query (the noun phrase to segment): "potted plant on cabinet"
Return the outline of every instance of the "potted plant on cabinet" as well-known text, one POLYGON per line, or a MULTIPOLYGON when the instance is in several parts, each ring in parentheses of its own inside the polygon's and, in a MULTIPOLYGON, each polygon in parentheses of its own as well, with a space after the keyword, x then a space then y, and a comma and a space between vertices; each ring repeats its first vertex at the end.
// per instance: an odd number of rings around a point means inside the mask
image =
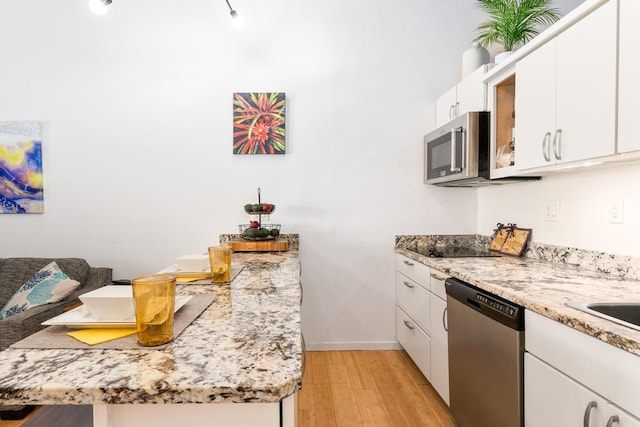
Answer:
POLYGON ((475 42, 482 47, 487 47, 496 43, 504 46, 505 52, 496 55, 495 62, 497 63, 506 58, 518 45, 526 43, 538 34, 541 27, 551 25, 559 19, 559 12, 555 9, 549 7, 551 0, 478 0, 478 6, 489 15, 489 20, 483 23, 477 28, 475 42))

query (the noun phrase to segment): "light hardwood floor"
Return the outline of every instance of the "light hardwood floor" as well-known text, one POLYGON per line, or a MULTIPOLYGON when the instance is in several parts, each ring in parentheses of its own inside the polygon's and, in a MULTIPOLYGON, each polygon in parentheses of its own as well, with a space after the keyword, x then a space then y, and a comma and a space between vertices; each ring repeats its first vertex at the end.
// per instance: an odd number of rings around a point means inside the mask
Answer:
POLYGON ((404 351, 330 351, 328 352, 307 352, 307 361, 302 390, 299 395, 298 406, 298 427, 328 427, 355 426, 378 427, 388 426, 423 427, 456 426, 447 406, 404 351))
MULTIPOLYGON (((404 351, 326 351, 326 352, 306 352, 306 369, 298 402, 298 427, 396 427, 456 427, 455 423, 446 405, 404 351)), ((92 425, 90 407, 45 406, 31 416, 29 420, 17 421, 0 421, 0 427, 88 427, 92 425)))

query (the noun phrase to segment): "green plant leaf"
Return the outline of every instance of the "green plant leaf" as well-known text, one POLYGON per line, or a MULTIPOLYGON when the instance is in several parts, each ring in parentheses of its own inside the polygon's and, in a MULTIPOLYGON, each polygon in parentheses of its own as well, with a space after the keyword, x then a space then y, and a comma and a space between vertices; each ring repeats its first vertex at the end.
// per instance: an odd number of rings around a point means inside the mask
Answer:
POLYGON ((478 6, 488 15, 489 20, 479 25, 476 31, 476 36, 474 40, 479 46, 488 47, 493 44, 502 44, 507 51, 513 50, 517 45, 526 43, 537 35, 542 27, 550 25, 559 20, 559 12, 555 9, 549 7, 550 0, 478 0, 478 6))

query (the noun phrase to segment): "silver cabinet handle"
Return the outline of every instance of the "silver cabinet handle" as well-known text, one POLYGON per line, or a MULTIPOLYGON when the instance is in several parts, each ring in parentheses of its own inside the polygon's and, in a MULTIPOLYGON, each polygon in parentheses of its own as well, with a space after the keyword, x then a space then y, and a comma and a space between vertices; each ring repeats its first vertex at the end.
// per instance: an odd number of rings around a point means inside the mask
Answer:
POLYGON ((306 344, 303 333, 302 335, 301 333, 301 340, 302 352, 301 363, 302 377, 304 377, 304 374, 306 370, 306 344))
POLYGON ((410 262, 406 260, 403 260, 404 264, 408 266, 414 266, 414 263, 410 262))
POLYGON ((450 106, 449 115, 449 119, 451 120, 456 117, 454 115, 455 113, 455 106, 453 105, 450 106))
POLYGON ((585 409, 583 420, 583 426, 585 427, 589 427, 591 409, 596 408, 597 408, 597 402, 595 401, 590 401, 587 405, 585 409))
POLYGON ((416 286, 410 284, 409 282, 405 281, 403 281, 403 284, 408 288, 412 289, 416 286))
POLYGON ((458 107, 460 107, 460 103, 458 102, 456 102, 455 107, 455 117, 459 117, 460 108, 458 107))
POLYGON ((437 273, 432 272, 430 275, 431 277, 437 280, 444 280, 449 276, 443 275, 441 275, 437 273))
POLYGON ((457 153, 456 138, 456 134, 463 131, 462 127, 457 128, 451 128, 451 163, 450 172, 459 172, 462 170, 461 166, 457 165, 457 153))
POLYGON ((554 155, 557 160, 561 160, 561 135, 562 131, 561 129, 557 129, 554 135, 553 142, 553 151, 554 155))
POLYGON ((300 304, 301 306, 303 302, 304 292, 303 288, 302 281, 300 281, 300 304))
POLYGON ((619 417, 616 415, 614 415, 610 417, 607 422, 606 427, 612 427, 614 423, 619 423, 619 417))
POLYGON ((403 321, 406 327, 411 330, 414 330, 414 327, 406 320, 403 321))
POLYGON ((551 137, 551 136, 550 132, 546 132, 543 138, 542 145, 542 151, 543 157, 546 162, 550 162, 550 153, 548 147, 549 141, 551 137))
POLYGON ((442 320, 443 327, 446 332, 448 332, 448 328, 446 324, 446 320, 447 312, 448 308, 446 306, 443 311, 442 320))

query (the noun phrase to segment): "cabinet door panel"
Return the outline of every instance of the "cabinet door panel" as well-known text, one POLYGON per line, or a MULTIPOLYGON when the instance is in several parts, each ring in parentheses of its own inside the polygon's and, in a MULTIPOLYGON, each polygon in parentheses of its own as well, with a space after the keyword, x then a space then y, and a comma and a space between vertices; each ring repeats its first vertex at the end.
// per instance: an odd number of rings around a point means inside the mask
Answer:
POLYGON ((573 426, 583 426, 584 413, 589 411, 589 427, 600 427, 605 425, 609 411, 608 402, 535 357, 526 352, 525 361, 524 397, 525 401, 525 427, 573 426), (589 402, 595 402, 595 406, 588 409, 589 402))
POLYGON ((448 337, 446 327, 446 301, 432 294, 431 299, 431 379, 430 381, 432 385, 446 403, 449 404, 448 344, 448 337))
POLYGON ((423 287, 428 290, 430 289, 430 268, 427 266, 402 255, 398 254, 396 256, 396 270, 400 272, 423 287))
POLYGON ((397 271, 396 284, 396 291, 397 305, 401 307, 426 333, 430 333, 430 292, 425 289, 417 283, 411 280, 397 271))
POLYGON ((640 26, 637 21, 640 14, 640 1, 634 0, 622 0, 620 4, 619 53, 619 85, 618 140, 618 149, 620 153, 640 150, 640 141, 637 124, 638 116, 637 102, 640 97, 640 80, 637 75, 640 68, 640 26))
POLYGON ((457 113, 460 115, 473 111, 485 111, 487 107, 486 94, 486 85, 482 80, 486 70, 485 66, 479 68, 461 81, 457 87, 457 113))
POLYGON ((594 158, 615 153, 616 99, 616 82, 617 76, 616 61, 617 31, 616 27, 617 1, 610 1, 559 35, 557 39, 557 107, 556 128, 562 131, 558 162, 567 162, 594 158))
POLYGON ((442 126, 446 124, 454 118, 455 118, 455 112, 454 110, 457 98, 457 89, 455 86, 444 94, 436 100, 436 127, 442 126))
POLYGON ((551 41, 517 62, 516 67, 515 125, 515 166, 519 169, 526 169, 551 164, 543 157, 543 141, 546 133, 554 135, 556 111, 555 107, 556 93, 556 41, 551 41))
POLYGON ((609 410, 607 415, 607 419, 603 425, 606 425, 606 421, 612 416, 616 416, 619 420, 615 423, 613 423, 613 427, 640 427, 640 420, 634 417, 613 404, 609 404, 609 410))
POLYGON ((417 326, 407 314, 403 312, 400 308, 396 308, 396 336, 399 342, 426 378, 430 381, 431 377, 430 369, 431 365, 430 354, 431 341, 429 336, 417 326))

